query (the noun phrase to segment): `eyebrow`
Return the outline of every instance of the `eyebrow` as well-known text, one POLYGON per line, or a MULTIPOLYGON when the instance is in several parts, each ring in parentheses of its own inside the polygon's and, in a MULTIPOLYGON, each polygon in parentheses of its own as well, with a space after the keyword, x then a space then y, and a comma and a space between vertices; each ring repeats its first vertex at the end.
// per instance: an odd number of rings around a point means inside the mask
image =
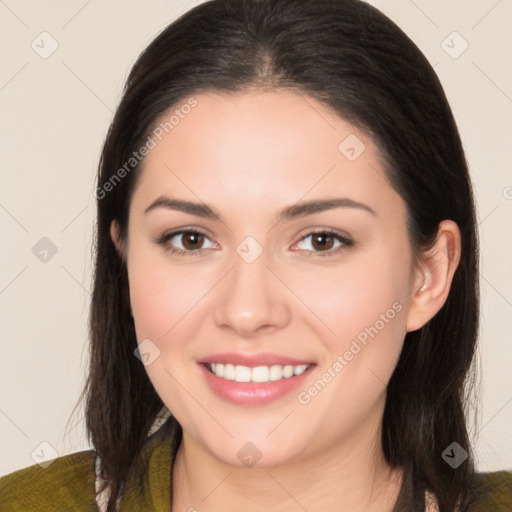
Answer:
MULTIPOLYGON (((284 208, 277 216, 277 221, 290 220, 337 208, 353 208, 368 212, 377 217, 377 213, 372 208, 365 204, 346 198, 327 198, 300 202, 284 208)), ((222 221, 222 217, 215 209, 204 203, 199 203, 171 198, 164 196, 160 196, 149 206, 144 211, 144 215, 158 208, 164 208, 174 210, 201 217, 214 220, 222 221)))

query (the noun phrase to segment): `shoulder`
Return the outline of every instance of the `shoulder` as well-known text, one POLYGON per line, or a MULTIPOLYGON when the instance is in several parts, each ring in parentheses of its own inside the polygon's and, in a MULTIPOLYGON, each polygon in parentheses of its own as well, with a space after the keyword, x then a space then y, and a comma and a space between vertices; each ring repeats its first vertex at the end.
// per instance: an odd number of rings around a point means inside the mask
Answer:
POLYGON ((87 450, 74 453, 57 458, 46 468, 37 464, 19 470, 0 478, 0 511, 5 512, 22 512, 30 510, 32 512, 53 512, 57 510, 98 511, 95 502, 95 489, 94 450, 87 450))
POLYGON ((486 511, 501 512, 508 512, 512 511, 512 471, 496 471, 498 472, 476 473, 472 477, 470 489, 470 502, 468 507, 466 508, 467 512, 482 512, 486 511))

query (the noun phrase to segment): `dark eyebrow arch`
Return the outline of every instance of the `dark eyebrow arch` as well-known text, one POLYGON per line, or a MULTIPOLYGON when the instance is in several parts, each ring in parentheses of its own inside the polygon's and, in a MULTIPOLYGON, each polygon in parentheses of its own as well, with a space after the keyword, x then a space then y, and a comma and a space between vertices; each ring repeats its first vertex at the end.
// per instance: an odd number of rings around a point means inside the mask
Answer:
MULTIPOLYGON (((300 202, 285 208, 278 214, 277 221, 290 220, 341 207, 346 208, 354 208, 369 212, 376 217, 378 215, 372 208, 365 204, 346 198, 331 198, 329 199, 322 199, 300 202)), ((182 212, 193 215, 214 220, 222 221, 221 215, 205 203, 197 203, 189 201, 174 199, 164 196, 160 196, 149 206, 144 210, 144 214, 161 207, 182 212)))

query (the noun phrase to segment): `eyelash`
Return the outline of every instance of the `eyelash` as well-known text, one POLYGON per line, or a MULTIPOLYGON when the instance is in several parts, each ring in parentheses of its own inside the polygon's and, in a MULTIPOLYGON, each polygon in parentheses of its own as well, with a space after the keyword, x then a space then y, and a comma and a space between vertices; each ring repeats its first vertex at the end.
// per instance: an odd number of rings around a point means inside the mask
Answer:
MULTIPOLYGON (((310 232, 301 238, 297 243, 301 242, 313 235, 321 234, 331 236, 341 242, 341 245, 335 249, 324 251, 318 251, 300 250, 306 253, 308 257, 314 257, 318 256, 323 257, 331 256, 338 253, 343 250, 353 246, 354 242, 348 238, 334 231, 326 229, 310 232)), ((194 234, 203 236, 207 238, 207 235, 198 230, 192 229, 184 229, 173 232, 166 233, 154 239, 156 243, 163 246, 165 251, 167 251, 174 255, 181 256, 190 256, 195 257, 200 256, 205 249, 201 249, 193 251, 187 251, 168 246, 166 244, 169 240, 178 235, 194 234)))

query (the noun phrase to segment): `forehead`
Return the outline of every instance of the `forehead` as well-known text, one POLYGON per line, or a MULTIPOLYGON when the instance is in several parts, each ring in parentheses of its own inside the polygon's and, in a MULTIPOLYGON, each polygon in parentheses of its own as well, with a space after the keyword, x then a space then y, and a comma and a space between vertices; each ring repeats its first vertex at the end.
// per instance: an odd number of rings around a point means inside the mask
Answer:
MULTIPOLYGON (((376 206, 383 200, 385 195, 394 193, 385 177, 376 147, 371 139, 322 103, 308 96, 288 91, 267 91, 229 95, 210 92, 193 95, 195 106, 185 110, 174 124, 164 132, 144 160, 139 181, 133 197, 134 208, 143 209, 148 201, 165 192, 193 200, 213 198, 212 202, 225 201, 247 207, 270 207, 274 201, 292 203, 307 195, 316 197, 348 192, 354 200, 365 198, 376 206)), ((163 124, 190 99, 186 98, 162 117, 163 124)))

